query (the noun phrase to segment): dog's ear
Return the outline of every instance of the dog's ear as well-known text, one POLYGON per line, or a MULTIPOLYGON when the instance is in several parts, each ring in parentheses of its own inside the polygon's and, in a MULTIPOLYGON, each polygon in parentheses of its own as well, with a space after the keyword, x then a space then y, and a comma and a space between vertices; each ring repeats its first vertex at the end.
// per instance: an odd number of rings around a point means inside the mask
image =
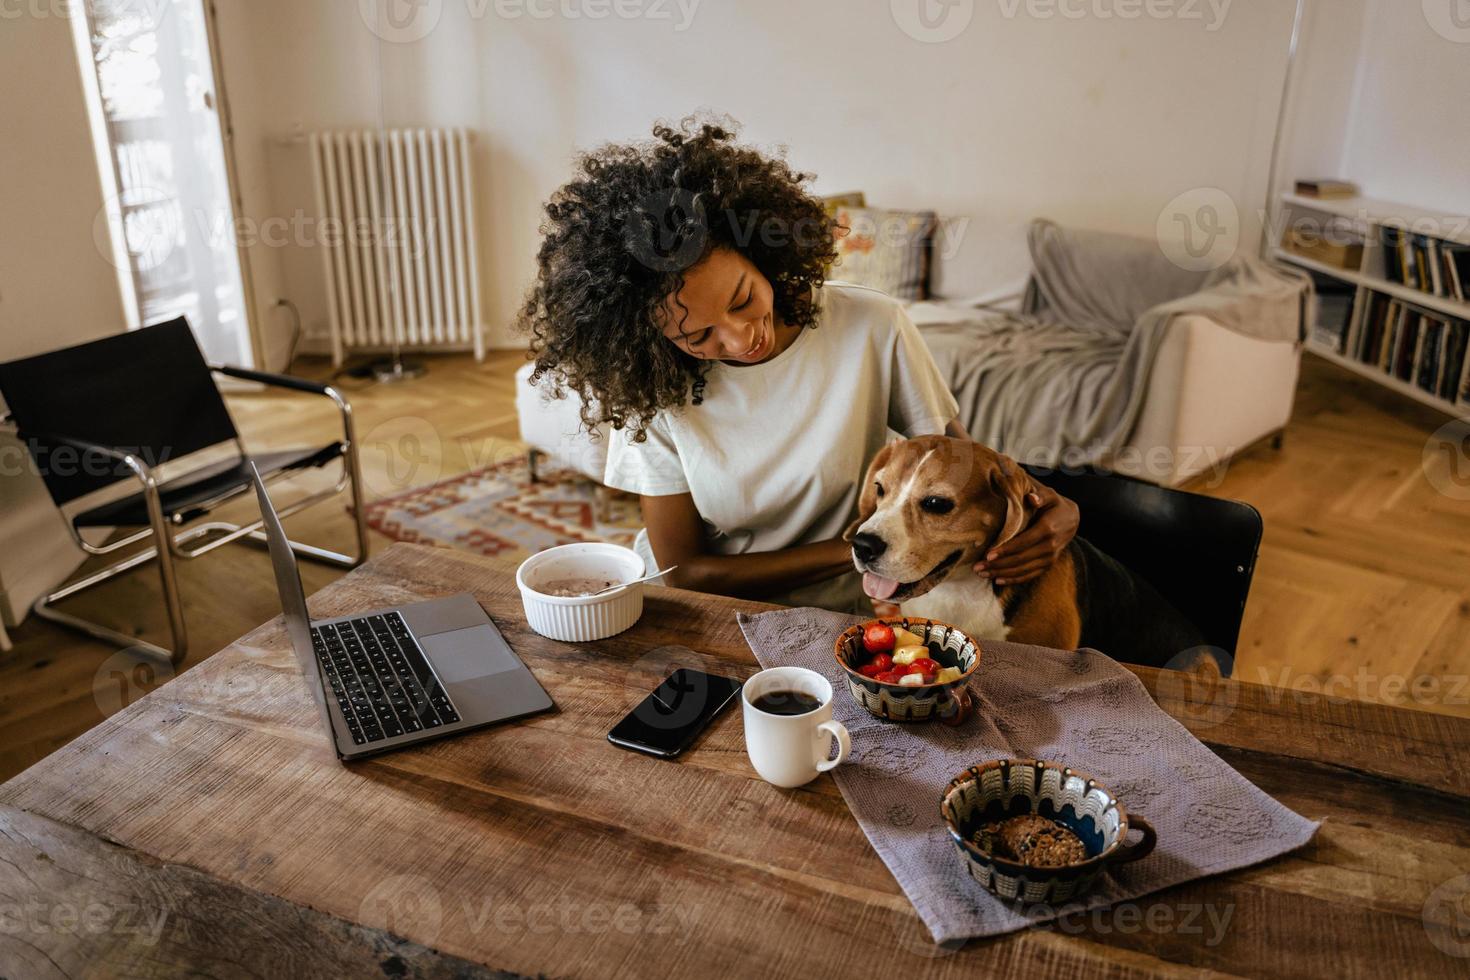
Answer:
POLYGON ((1036 509, 1028 499, 1028 495, 1037 489, 1036 484, 1021 466, 1012 459, 998 454, 995 467, 990 476, 990 489, 1006 503, 1005 517, 1001 529, 988 547, 993 547, 1011 539, 1025 527, 1036 509))
POLYGON ((858 515, 842 534, 843 541, 851 542, 859 527, 875 512, 877 504, 876 485, 876 475, 887 462, 892 453, 895 443, 890 443, 882 448, 870 463, 866 471, 858 502, 858 515))

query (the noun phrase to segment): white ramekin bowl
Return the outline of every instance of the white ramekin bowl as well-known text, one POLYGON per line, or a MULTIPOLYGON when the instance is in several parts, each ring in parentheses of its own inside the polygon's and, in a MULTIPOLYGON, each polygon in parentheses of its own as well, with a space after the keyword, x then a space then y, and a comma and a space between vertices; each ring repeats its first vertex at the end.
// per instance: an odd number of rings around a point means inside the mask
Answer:
POLYGON ((605 578, 611 581, 629 581, 645 575, 644 561, 634 550, 612 544, 587 542, 553 547, 527 558, 517 569, 516 579, 529 625, 539 634, 562 641, 583 642, 609 637, 628 629, 640 618, 643 606, 643 583, 630 585, 595 596, 566 597, 547 595, 537 591, 538 587, 561 579, 585 577, 605 578))

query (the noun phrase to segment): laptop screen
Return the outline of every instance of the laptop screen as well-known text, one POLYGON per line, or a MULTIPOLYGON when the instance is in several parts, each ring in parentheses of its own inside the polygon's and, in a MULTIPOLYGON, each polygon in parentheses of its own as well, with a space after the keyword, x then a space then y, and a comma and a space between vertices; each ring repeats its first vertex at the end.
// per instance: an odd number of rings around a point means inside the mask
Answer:
POLYGON ((249 465, 253 483, 258 499, 273 568, 283 609, 288 634, 294 651, 328 731, 332 731, 324 697, 318 663, 313 650, 308 612, 303 588, 294 554, 259 473, 252 460, 249 465))

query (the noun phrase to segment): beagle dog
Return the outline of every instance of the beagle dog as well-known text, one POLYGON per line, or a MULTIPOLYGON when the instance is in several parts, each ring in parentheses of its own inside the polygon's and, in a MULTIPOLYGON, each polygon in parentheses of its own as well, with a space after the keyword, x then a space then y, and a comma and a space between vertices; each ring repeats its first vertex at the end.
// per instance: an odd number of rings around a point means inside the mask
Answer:
POLYGON ((858 516, 845 533, 867 594, 875 600, 902 603, 905 614, 948 622, 977 639, 1006 640, 1068 650, 1086 645, 1130 662, 1162 665, 1178 653, 1204 643, 1197 630, 1146 582, 1081 538, 1075 538, 1047 571, 1032 581, 997 588, 972 570, 983 554, 1022 531, 1035 511, 1027 496, 1039 486, 1014 460, 972 441, 940 436, 928 436, 889 444, 871 461, 859 499, 858 516))

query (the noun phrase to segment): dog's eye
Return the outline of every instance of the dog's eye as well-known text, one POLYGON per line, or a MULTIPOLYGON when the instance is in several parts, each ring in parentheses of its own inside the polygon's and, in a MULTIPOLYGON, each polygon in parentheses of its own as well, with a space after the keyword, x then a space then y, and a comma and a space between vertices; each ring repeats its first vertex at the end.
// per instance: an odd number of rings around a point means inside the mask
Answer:
POLYGON ((885 492, 883 487, 881 483, 875 483, 876 495, 879 499, 883 497, 885 492))
POLYGON ((936 514, 946 514, 953 510, 955 504, 951 499, 935 496, 929 496, 921 499, 920 506, 925 512, 936 514))

